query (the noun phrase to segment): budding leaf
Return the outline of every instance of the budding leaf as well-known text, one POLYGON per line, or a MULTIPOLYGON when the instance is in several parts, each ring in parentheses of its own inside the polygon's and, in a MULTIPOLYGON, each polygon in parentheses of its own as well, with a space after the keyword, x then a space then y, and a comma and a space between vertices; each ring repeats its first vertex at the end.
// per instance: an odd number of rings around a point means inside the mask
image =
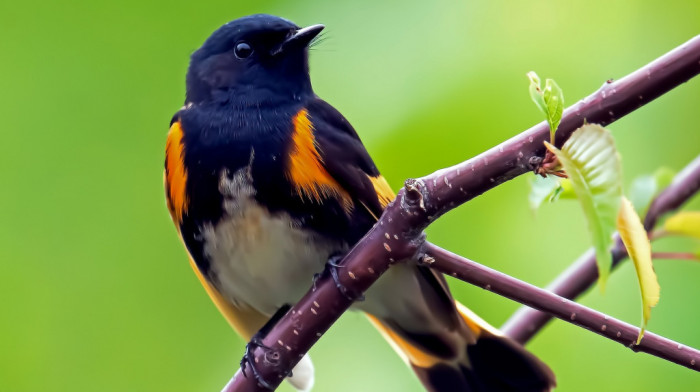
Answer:
POLYGON ((544 115, 547 116, 547 107, 544 100, 540 79, 534 71, 530 71, 527 75, 530 81, 529 90, 530 96, 533 101, 544 115))
POLYGON ((612 235, 615 230, 617 213, 622 195, 622 181, 620 160, 611 133, 602 127, 594 124, 586 124, 575 131, 564 145, 561 150, 550 144, 545 142, 546 147, 556 155, 570 179, 572 187, 582 205, 595 251, 599 274, 599 282, 603 291, 613 262, 609 249, 612 244, 612 235))
POLYGON ((564 107, 564 103, 563 92, 553 79, 546 79, 543 96, 545 104, 547 108, 546 116, 550 127, 550 139, 553 144, 554 142, 554 135, 561 121, 564 107))
POLYGON ((641 292, 642 300, 642 323, 636 344, 639 344, 643 336, 647 324, 651 316, 651 308, 657 305, 660 297, 660 286, 652 265, 651 246, 645 229, 631 202, 623 196, 617 220, 617 229, 632 261, 636 270, 641 292))
POLYGON ((545 116, 550 128, 550 142, 554 144, 554 135, 561 121, 564 105, 563 92, 553 79, 546 79, 544 89, 542 88, 540 79, 534 71, 530 71, 527 75, 530 81, 529 90, 531 98, 540 110, 545 116))
POLYGON ((670 233, 680 235, 694 237, 700 239, 700 211, 681 211, 667 219, 664 224, 664 230, 670 233))

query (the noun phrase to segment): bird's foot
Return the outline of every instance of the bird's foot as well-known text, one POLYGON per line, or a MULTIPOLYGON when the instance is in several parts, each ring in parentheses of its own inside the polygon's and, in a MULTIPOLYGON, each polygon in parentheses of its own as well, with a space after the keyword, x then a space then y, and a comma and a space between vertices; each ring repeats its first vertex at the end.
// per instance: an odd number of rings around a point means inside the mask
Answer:
POLYGON ((263 378, 257 367, 257 362, 254 355, 255 348, 260 348, 266 351, 274 351, 269 347, 264 345, 261 337, 257 334, 255 334, 246 346, 245 353, 240 363, 241 370, 244 376, 248 378, 247 369, 249 368, 253 376, 262 387, 269 390, 274 390, 274 387, 263 378))
MULTIPOLYGON (((341 293, 344 296, 348 299, 354 301, 364 301, 365 299, 364 295, 360 292, 349 288, 340 282, 339 271, 346 267, 340 264, 344 256, 345 255, 332 255, 329 259, 326 264, 326 269, 329 273, 333 280, 337 288, 341 293)), ((315 286, 315 280, 314 282, 314 288, 315 286)))

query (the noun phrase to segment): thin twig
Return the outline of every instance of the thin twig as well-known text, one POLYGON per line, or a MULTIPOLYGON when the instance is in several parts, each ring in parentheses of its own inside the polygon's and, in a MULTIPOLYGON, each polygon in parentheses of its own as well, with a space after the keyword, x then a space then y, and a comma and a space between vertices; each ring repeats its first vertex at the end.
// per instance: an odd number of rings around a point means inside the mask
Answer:
MULTIPOLYGON (((663 214, 677 209, 700 190, 700 156, 698 156, 676 176, 671 184, 654 199, 648 211, 644 221, 644 226, 647 232, 651 232, 659 219, 663 214)), ((568 268, 547 287, 549 291, 567 299, 575 299, 593 285, 598 280, 598 274, 594 251, 590 249, 568 268)), ((502 327, 504 333, 519 342, 524 344, 551 320, 551 315, 528 307, 520 307, 502 327)), ((627 253, 616 232, 614 239, 614 245, 611 251, 613 259, 613 269, 627 257, 627 253)))
POLYGON ((693 253, 687 252, 652 252, 652 258, 655 259, 684 260, 700 261, 700 256, 693 253))
MULTIPOLYGON (((379 221, 349 253, 342 262, 343 267, 337 281, 352 292, 363 293, 394 262, 412 257, 423 245, 422 231, 438 217, 455 207, 519 175, 535 169, 544 154, 543 142, 550 136, 547 122, 543 122, 468 161, 417 180, 408 180, 393 202, 389 204, 379 221)), ((560 145, 585 121, 608 124, 631 112, 700 73, 700 35, 619 81, 605 84, 597 91, 565 111, 557 133, 556 144, 560 145)), ((336 288, 336 282, 326 274, 316 282, 315 290, 310 290, 272 329, 263 340, 264 348, 258 347, 252 351, 252 361, 264 381, 275 389, 297 362, 350 305, 353 301, 336 288)), ((238 372, 226 387, 224 391, 261 391, 266 390, 252 377, 244 377, 238 372)))
POLYGON ((540 310, 563 320, 591 331, 622 344, 636 352, 645 352, 700 372, 700 351, 649 332, 645 333, 639 345, 635 344, 640 330, 639 328, 559 296, 551 292, 534 286, 452 253, 428 243, 425 252, 435 260, 430 267, 495 293, 540 310))

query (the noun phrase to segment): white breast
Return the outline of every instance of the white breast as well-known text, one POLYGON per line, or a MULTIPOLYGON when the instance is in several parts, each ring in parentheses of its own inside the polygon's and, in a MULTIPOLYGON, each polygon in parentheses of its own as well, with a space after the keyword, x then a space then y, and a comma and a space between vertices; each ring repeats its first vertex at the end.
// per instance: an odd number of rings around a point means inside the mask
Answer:
POLYGON ((210 262, 209 277, 220 292, 235 304, 246 304, 267 315, 272 315, 281 306, 296 302, 311 287, 314 274, 322 271, 329 256, 333 253, 347 250, 347 246, 329 241, 311 232, 300 229, 298 223, 286 214, 272 214, 254 200, 255 191, 251 184, 250 168, 244 168, 231 175, 226 171, 222 172, 219 187, 224 199, 224 210, 227 214, 215 225, 206 225, 200 229, 204 242, 204 251, 210 262))

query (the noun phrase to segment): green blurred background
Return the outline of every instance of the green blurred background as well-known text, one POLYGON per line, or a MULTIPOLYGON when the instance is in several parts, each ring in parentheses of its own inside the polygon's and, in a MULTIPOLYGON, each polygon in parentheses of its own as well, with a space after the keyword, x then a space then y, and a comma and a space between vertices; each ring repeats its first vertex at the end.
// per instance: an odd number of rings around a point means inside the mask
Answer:
MULTIPOLYGON (((188 57, 219 24, 250 13, 273 13, 303 24, 326 23, 328 40, 312 51, 312 77, 316 91, 349 117, 395 190, 406 177, 423 175, 471 157, 542 120, 528 95, 526 71, 557 79, 569 105, 598 88, 607 79, 621 77, 700 33, 700 1, 597 1, 420 2, 363 0, 341 3, 322 1, 153 1, 94 2, 85 0, 54 2, 0 2, 0 112, 2 120, 0 160, 0 391, 219 391, 237 368, 244 343, 231 331, 194 278, 165 207, 161 182, 164 144, 170 116, 182 105, 188 57)), ((442 246, 537 285, 545 285, 589 246, 580 208, 570 201, 544 207, 535 220, 527 205, 527 181, 525 175, 490 192, 451 213, 429 228, 429 238, 442 246)), ((562 391, 699 390, 700 375, 685 368, 630 350, 569 324, 555 321, 528 346, 553 367, 562 391)), ((626 183, 663 165, 679 170, 700 151, 700 79, 695 79, 611 126, 622 156, 626 183)), ((317 368, 317 391, 421 391, 417 380, 359 313, 348 313, 339 321, 311 352, 317 368)), ((649 330, 700 348, 700 264, 659 259, 655 264, 662 288, 661 302, 653 312, 649 330)), ((637 325, 641 311, 635 275, 628 262, 613 275, 604 296, 594 289, 581 302, 637 325)), ((465 283, 451 282, 457 297, 494 325, 501 325, 518 305, 465 283)), ((660 249, 691 249, 698 244, 683 240, 659 243, 660 249)))

